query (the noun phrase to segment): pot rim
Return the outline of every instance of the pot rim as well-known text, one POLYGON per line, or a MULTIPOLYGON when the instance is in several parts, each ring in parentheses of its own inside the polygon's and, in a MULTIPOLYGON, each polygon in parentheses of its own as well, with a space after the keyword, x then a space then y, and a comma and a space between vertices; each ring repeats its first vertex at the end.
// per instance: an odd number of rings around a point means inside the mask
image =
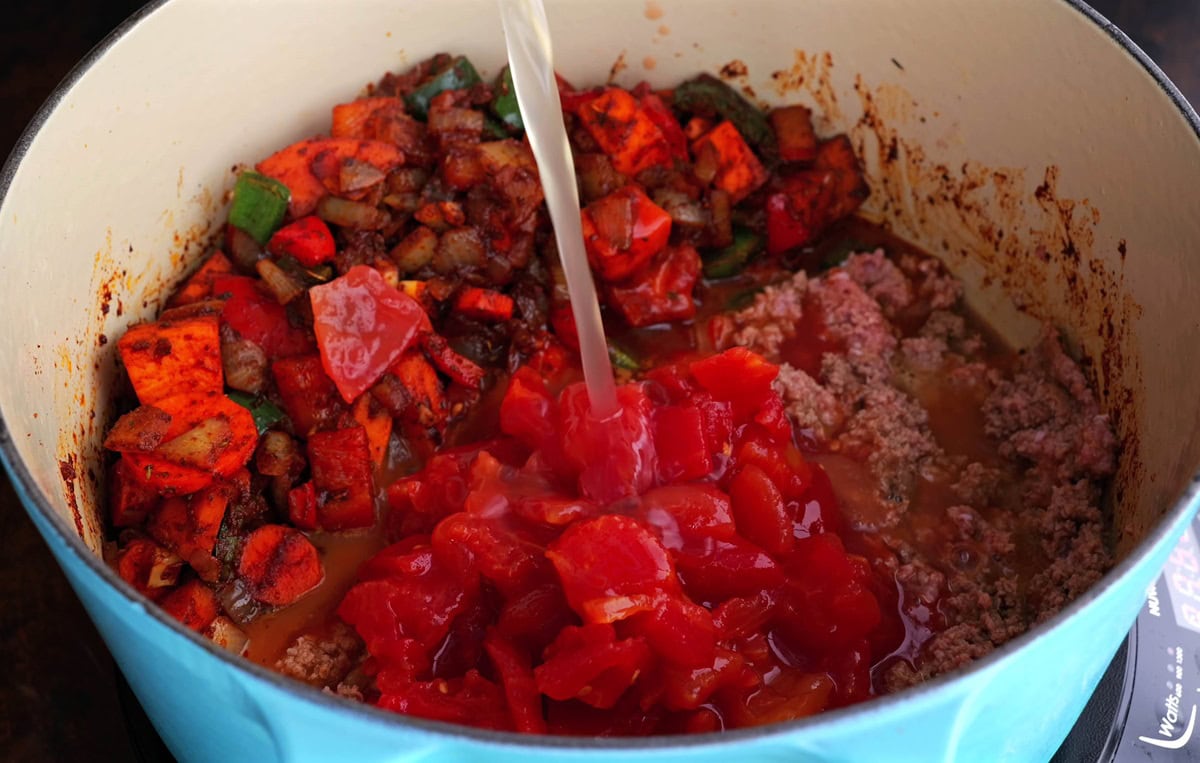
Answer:
MULTIPOLYGON (((811 727, 847 723, 901 706, 938 692, 970 674, 984 672, 1072 617, 1114 586, 1200 504, 1200 469, 1193 475, 1184 491, 1134 551, 1113 568, 1097 583, 1054 616, 964 667, 893 694, 797 720, 757 727, 687 735, 612 738, 533 735, 489 730, 402 715, 320 691, 231 653, 176 621, 118 576, 100 557, 93 553, 39 490, 30 472, 19 456, 2 409, 0 409, 0 459, 12 480, 15 491, 28 512, 37 512, 66 551, 147 615, 211 656, 304 702, 339 713, 356 713, 395 729, 423 731, 435 736, 506 746, 622 752, 732 745, 767 738, 781 738, 811 727)), ((6 198, 14 177, 31 144, 67 93, 116 43, 142 21, 173 0, 152 0, 127 18, 90 51, 71 70, 45 100, 18 139, 0 172, 0 210, 6 198)), ((1101 30, 1152 77, 1200 141, 1200 117, 1162 70, 1117 26, 1081 0, 1060 0, 1101 30)))

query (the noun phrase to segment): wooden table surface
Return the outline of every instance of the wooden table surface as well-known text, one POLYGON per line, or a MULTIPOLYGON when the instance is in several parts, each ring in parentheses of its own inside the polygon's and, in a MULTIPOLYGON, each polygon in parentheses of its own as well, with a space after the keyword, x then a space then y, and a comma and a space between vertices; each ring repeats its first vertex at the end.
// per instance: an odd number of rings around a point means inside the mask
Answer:
MULTIPOLYGON (((107 651, 23 510, 5 476, 0 472, 0 655, 6 662, 0 687, 0 761, 118 761, 151 759, 158 752, 138 713, 120 700, 119 676, 107 651)), ((22 3, 16 12, 10 8, 0 32, 0 147, 5 155, 37 108, 75 62, 141 4, 130 0, 66 0, 55 3, 22 3)), ((1093 5, 1130 35, 1157 62, 1194 103, 1200 104, 1200 3, 1195 0, 1096 0, 1093 5)))

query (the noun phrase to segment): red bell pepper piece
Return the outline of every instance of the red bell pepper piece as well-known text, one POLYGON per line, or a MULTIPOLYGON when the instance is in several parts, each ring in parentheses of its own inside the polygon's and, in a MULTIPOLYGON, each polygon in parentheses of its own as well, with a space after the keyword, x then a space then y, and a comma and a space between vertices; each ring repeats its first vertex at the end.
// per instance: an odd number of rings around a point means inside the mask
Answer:
POLYGON ((503 322, 512 318, 514 307, 514 302, 512 298, 494 290, 475 287, 466 287, 458 296, 455 302, 455 310, 469 317, 489 321, 503 322))
POLYGON ((360 426, 344 429, 313 432, 309 436, 307 448, 314 487, 325 495, 318 505, 319 526, 328 530, 342 530, 372 526, 375 522, 374 484, 367 432, 360 426))
POLYGON ((308 532, 319 528, 318 505, 318 498, 314 484, 311 480, 288 491, 288 519, 295 527, 308 532))
POLYGON ((314 267, 333 260, 336 253, 336 244, 328 225, 318 217, 310 215, 299 219, 277 230, 266 244, 267 251, 276 257, 290 256, 306 267, 314 267))
POLYGON ((318 354, 310 354, 281 359, 272 364, 272 375, 276 382, 284 408, 287 412, 297 434, 306 435, 310 432, 330 425, 344 412, 345 407, 332 381, 325 372, 324 367, 318 354))
POLYGON ((636 98, 624 89, 611 87, 578 107, 576 112, 580 120, 596 142, 611 159, 616 170, 631 177, 648 168, 661 165, 668 166, 672 165, 671 149, 662 131, 636 98))
POLYGON ((693 317, 696 309, 692 296, 701 268, 701 260, 694 247, 686 243, 666 248, 645 266, 620 285, 613 285, 608 292, 608 303, 618 311, 630 326, 640 327, 693 317))
POLYGON ((454 381, 470 389, 481 389, 484 374, 482 369, 472 361, 454 351, 443 337, 428 331, 420 336, 422 347, 436 366, 454 381))
POLYGON ((602 280, 609 282, 620 281, 639 269, 666 246, 670 235, 671 225, 670 215, 651 201, 639 185, 627 185, 590 204, 583 210, 581 221, 585 244, 590 263, 602 280))
POLYGON ((213 282, 213 296, 227 296, 221 318, 244 338, 257 344, 269 358, 286 357, 310 352, 314 344, 308 334, 301 329, 292 326, 289 322, 286 309, 264 289, 258 279, 240 276, 220 276, 213 282))
POLYGON ((655 92, 647 92, 640 97, 640 105, 647 116, 661 131, 668 147, 669 152, 672 158, 684 162, 689 161, 688 146, 687 139, 676 117, 655 92))
POLYGON ((314 320, 314 330, 324 368, 347 403, 352 402, 379 379, 388 368, 412 343, 420 332, 430 330, 429 319, 419 304, 410 297, 385 283, 379 272, 365 264, 353 267, 343 276, 309 290, 314 320))

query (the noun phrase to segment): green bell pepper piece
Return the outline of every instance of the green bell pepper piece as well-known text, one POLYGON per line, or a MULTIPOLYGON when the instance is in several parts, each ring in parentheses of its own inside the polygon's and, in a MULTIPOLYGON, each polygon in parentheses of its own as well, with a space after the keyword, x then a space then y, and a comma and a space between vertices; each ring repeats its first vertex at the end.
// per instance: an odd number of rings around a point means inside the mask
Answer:
POLYGON ((260 435, 284 418, 285 414, 278 406, 268 400, 258 398, 253 395, 238 391, 232 391, 227 394, 230 399, 250 411, 254 420, 257 430, 260 435))
POLYGON ((759 252, 763 244, 763 240, 761 236, 747 229, 735 228, 732 243, 718 251, 703 262, 703 272, 705 277, 711 279, 729 278, 741 272, 749 261, 759 252))
POLYGON ((524 130, 523 120, 519 110, 517 98, 513 84, 510 68, 506 65, 497 77, 494 87, 494 96, 490 106, 492 113, 507 127, 515 131, 520 131, 524 130))
POLYGON ((265 245, 284 219, 290 198, 290 190, 283 183, 254 171, 243 171, 236 182, 228 218, 229 223, 249 234, 261 245, 265 245))
POLYGON ((750 144, 769 154, 775 152, 775 135, 764 113, 721 80, 706 72, 677 86, 673 92, 673 102, 675 107, 682 111, 707 115, 718 115, 730 121, 750 144))
POLYGON ((427 117, 430 103, 434 97, 444 91, 466 89, 482 82, 478 72, 468 59, 461 55, 451 60, 447 66, 439 71, 423 84, 405 97, 405 103, 410 113, 416 117, 423 119, 427 117))

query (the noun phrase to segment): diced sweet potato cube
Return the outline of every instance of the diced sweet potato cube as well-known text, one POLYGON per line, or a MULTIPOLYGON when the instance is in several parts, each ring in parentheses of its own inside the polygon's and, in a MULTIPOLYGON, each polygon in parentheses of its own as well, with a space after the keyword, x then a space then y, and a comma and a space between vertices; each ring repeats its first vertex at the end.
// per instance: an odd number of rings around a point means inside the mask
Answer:
POLYGON ((198 580, 191 580, 168 594, 160 603, 163 609, 188 628, 198 632, 204 632, 219 614, 219 606, 214 592, 198 580))
POLYGON ((853 148, 847 135, 841 134, 820 143, 814 163, 815 169, 833 172, 833 195, 827 219, 831 222, 851 214, 859 207, 869 194, 869 189, 862 174, 853 148))
POLYGON ((152 599, 158 600, 173 586, 177 583, 184 562, 175 554, 148 538, 139 537, 133 539, 119 551, 115 566, 120 577, 140 592, 152 599))
POLYGON ((230 497, 229 487, 223 485, 214 485, 190 496, 168 498, 150 518, 146 529, 151 536, 185 560, 203 576, 207 576, 215 572, 212 554, 230 497))
POLYGON ((104 442, 104 447, 110 450, 121 452, 130 451, 152 451, 161 443, 171 423, 171 416, 161 409, 148 405, 143 405, 120 417, 110 430, 104 442))
POLYGON ((377 404, 370 395, 363 395, 356 402, 352 410, 353 419, 358 422, 366 432, 372 462, 377 465, 382 464, 386 456, 393 423, 391 416, 377 404))
POLYGON ((374 140, 332 137, 306 139, 283 149, 255 165, 258 171, 285 184, 290 190, 289 213, 293 220, 312 213, 321 199, 327 194, 327 189, 312 169, 313 165, 333 160, 339 164, 344 160, 353 159, 370 164, 385 173, 404 163, 404 154, 396 145, 374 140))
POLYGON ((298 434, 303 435, 332 423, 345 411, 345 407, 333 382, 326 373, 319 355, 315 354, 280 359, 271 366, 284 406, 298 434))
POLYGON ((223 384, 218 320, 214 315, 139 324, 130 327, 118 343, 118 350, 141 404, 152 404, 181 390, 221 392, 223 384))
POLYGON ((810 162, 817 156, 817 139, 812 123, 811 110, 798 104, 774 109, 768 117, 775 133, 780 158, 787 162, 810 162))
POLYGON ((693 150, 698 154, 702 151, 714 151, 716 159, 716 171, 713 182, 716 187, 727 192, 735 204, 743 199, 766 182, 767 174, 762 165, 732 122, 726 121, 721 123, 693 143, 693 150))
POLYGON ((141 482, 129 471, 133 468, 123 456, 115 462, 109 474, 108 493, 111 519, 114 527, 132 527, 140 524, 151 510, 155 508, 161 499, 158 493, 141 482))
POLYGON ((207 258, 179 289, 168 302, 169 307, 177 307, 195 303, 210 299, 212 295, 212 288, 215 278, 220 275, 231 274, 234 270, 232 262, 221 252, 217 251, 207 258))

